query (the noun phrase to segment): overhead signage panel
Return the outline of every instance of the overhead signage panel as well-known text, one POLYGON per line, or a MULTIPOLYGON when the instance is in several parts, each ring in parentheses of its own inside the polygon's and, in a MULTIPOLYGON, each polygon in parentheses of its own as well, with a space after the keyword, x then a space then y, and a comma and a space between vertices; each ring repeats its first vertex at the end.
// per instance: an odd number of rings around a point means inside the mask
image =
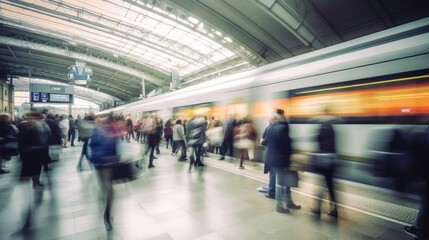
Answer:
POLYGON ((31 92, 30 101, 33 103, 60 103, 69 104, 73 103, 73 95, 71 94, 60 94, 54 93, 36 92, 31 92))

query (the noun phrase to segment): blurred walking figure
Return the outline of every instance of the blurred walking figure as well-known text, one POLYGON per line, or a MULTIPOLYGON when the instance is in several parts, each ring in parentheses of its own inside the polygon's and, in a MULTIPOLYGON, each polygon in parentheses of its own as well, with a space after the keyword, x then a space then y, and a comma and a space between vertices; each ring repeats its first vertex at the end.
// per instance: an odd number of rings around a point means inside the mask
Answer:
POLYGON ((238 148, 240 162, 239 169, 245 169, 243 164, 245 159, 253 160, 254 156, 254 151, 255 143, 257 136, 256 131, 251 122, 250 118, 243 118, 239 123, 234 129, 234 147, 238 148))
POLYGON ((6 113, 2 113, 4 114, 0 114, 0 138, 1 138, 3 142, 1 143, 0 150, 0 173, 9 173, 9 170, 5 169, 4 166, 4 160, 10 160, 12 155, 17 155, 18 148, 17 139, 17 128, 13 125, 11 123, 12 119, 10 114, 6 113), (13 145, 13 149, 9 148, 6 146, 10 146, 13 145))
POLYGON ((66 116, 65 115, 61 115, 59 119, 59 126, 61 130, 62 134, 62 140, 63 138, 62 146, 63 148, 67 148, 67 138, 69 130, 69 122, 66 116))
POLYGON ((428 159, 429 153, 429 126, 424 133, 415 133, 412 138, 412 144, 411 142, 412 149, 411 151, 412 157, 416 164, 415 165, 412 174, 422 179, 423 181, 422 198, 420 208, 414 226, 404 226, 404 232, 413 237, 417 240, 424 240, 429 239, 429 163, 428 159))
POLYGON ((135 139, 134 138, 133 127, 133 123, 131 119, 131 118, 128 117, 127 119, 126 117, 124 129, 125 133, 125 138, 127 142, 131 142, 131 138, 135 139))
POLYGON ((207 130, 206 132, 208 141, 210 142, 210 146, 213 147, 213 153, 217 154, 221 154, 221 149, 223 141, 224 135, 224 129, 221 122, 220 121, 215 119, 215 120, 212 121, 212 127, 207 130))
MULTIPOLYGON (((154 152, 161 139, 162 131, 162 124, 158 116, 156 115, 152 115, 154 116, 147 117, 145 121, 144 122, 144 131, 147 135, 147 139, 148 147, 144 155, 146 155, 146 157, 149 152, 149 161, 148 168, 152 168, 156 166, 153 165, 153 160, 157 158, 154 156, 154 152)), ((143 167, 142 166, 143 157, 140 162, 135 165, 139 168, 143 167)))
POLYGON ((59 161, 59 155, 61 151, 62 141, 62 131, 58 123, 55 119, 55 117, 52 113, 48 113, 46 109, 47 118, 46 117, 45 121, 49 127, 51 132, 49 142, 49 154, 52 162, 53 161, 59 161))
POLYGON ((171 119, 170 119, 165 123, 164 130, 164 136, 166 140, 166 147, 168 150, 169 143, 172 148, 173 148, 173 124, 171 119))
POLYGON ((225 129, 223 142, 221 156, 219 160, 224 160, 228 152, 230 157, 234 157, 234 145, 233 147, 234 139, 234 129, 237 124, 237 122, 232 114, 229 114, 228 120, 227 120, 225 129))
MULTIPOLYGON (((40 182, 41 166, 49 161, 49 140, 50 130, 48 125, 43 120, 43 114, 36 112, 30 112, 25 115, 25 120, 18 125, 19 132, 18 135, 18 141, 20 157, 22 164, 21 172, 20 176, 22 181, 27 181, 32 179, 33 190, 35 190, 34 194, 40 196, 44 186, 40 182)), ((24 224, 21 230, 23 231, 28 230, 31 226, 32 216, 32 212, 31 201, 25 215, 24 224)), ((26 200, 30 201, 29 198, 26 200)))
MULTIPOLYGON (((175 143, 176 148, 180 148, 181 150, 181 155, 179 159, 177 160, 182 161, 186 161, 186 137, 184 133, 184 127, 183 127, 181 119, 177 119, 179 120, 176 120, 176 123, 173 128, 173 139, 175 143)), ((173 153, 175 153, 176 149, 173 148, 173 153)))
POLYGON ((113 165, 119 162, 119 157, 116 150, 118 140, 122 137, 122 133, 116 130, 113 117, 109 116, 105 117, 96 118, 96 126, 93 131, 91 136, 89 145, 91 152, 90 160, 95 168, 105 207, 103 216, 105 227, 108 231, 112 229, 112 225, 111 210, 113 202, 113 191, 112 187, 113 171, 113 165))
POLYGON ((139 120, 133 124, 133 129, 135 133, 135 137, 136 135, 135 140, 138 142, 140 142, 141 134, 141 130, 142 122, 143 121, 139 120))
MULTIPOLYGON (((335 132, 333 127, 333 123, 338 122, 339 119, 331 115, 329 108, 325 108, 325 114, 314 119, 312 119, 321 123, 320 128, 319 128, 316 141, 318 145, 318 153, 313 156, 314 160, 312 166, 315 172, 320 174, 324 176, 326 185, 328 189, 330 200, 330 210, 327 214, 333 217, 338 217, 337 207, 336 206, 336 198, 333 180, 333 176, 335 171, 335 162, 337 150, 336 149, 336 141, 335 132)), ((319 193, 319 199, 316 199, 315 209, 312 211, 318 216, 320 216, 321 210, 321 199, 324 195, 323 191, 319 193)))
POLYGON ((79 116, 76 123, 77 129, 78 127, 79 136, 79 140, 83 142, 83 144, 79 160, 76 167, 77 171, 81 171, 82 169, 82 163, 84 156, 88 161, 90 158, 88 154, 88 142, 93 130, 95 125, 94 122, 94 117, 92 113, 88 115, 83 119, 79 119, 79 116))
POLYGON ((43 186, 40 182, 40 176, 42 165, 49 161, 49 145, 50 130, 48 125, 43 120, 43 114, 36 112, 30 112, 25 115, 25 120, 18 125, 19 132, 18 135, 18 143, 21 162, 22 160, 21 179, 24 180, 28 180, 31 178, 33 182, 33 188, 39 188, 43 186))
POLYGON ((206 166, 202 163, 201 158, 203 144, 206 142, 206 134, 207 122, 205 118, 201 116, 196 116, 190 120, 187 124, 186 128, 188 133, 187 138, 187 142, 190 147, 192 147, 193 151, 193 152, 190 158, 191 158, 190 164, 196 164, 194 165, 198 167, 201 166, 206 166))
POLYGON ((71 146, 75 146, 74 143, 75 138, 76 134, 76 129, 75 120, 74 120, 72 115, 69 115, 69 122, 68 139, 69 143, 70 141, 71 146))
POLYGON ((269 170, 269 191, 265 196, 268 198, 276 198, 276 212, 288 213, 290 209, 299 209, 302 207, 294 203, 292 199, 290 187, 286 186, 282 186, 279 182, 282 182, 285 177, 285 170, 289 168, 292 151, 291 140, 289 136, 289 126, 284 115, 284 111, 281 109, 277 109, 271 120, 272 125, 267 129, 265 134, 266 152, 265 168, 269 170), (280 186, 276 191, 276 185, 280 186))

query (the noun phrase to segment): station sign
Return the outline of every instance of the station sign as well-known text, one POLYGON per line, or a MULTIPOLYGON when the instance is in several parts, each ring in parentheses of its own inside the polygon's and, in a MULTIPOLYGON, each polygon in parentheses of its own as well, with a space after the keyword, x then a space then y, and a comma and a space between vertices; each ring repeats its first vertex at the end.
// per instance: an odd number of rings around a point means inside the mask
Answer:
POLYGON ((73 104, 73 99, 74 90, 73 86, 63 85, 42 84, 38 84, 30 83, 30 103, 52 103, 73 104))

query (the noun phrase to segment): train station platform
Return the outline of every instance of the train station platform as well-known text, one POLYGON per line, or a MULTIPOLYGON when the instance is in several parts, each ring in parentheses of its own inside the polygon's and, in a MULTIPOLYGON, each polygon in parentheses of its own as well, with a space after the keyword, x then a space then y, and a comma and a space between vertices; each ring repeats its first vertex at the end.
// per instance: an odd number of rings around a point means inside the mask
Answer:
POLYGON ((396 196, 390 191, 345 181, 337 181, 339 201, 339 219, 333 218, 325 214, 318 220, 311 212, 314 202, 314 193, 319 190, 317 174, 301 173, 299 188, 294 188, 292 193, 295 202, 303 206, 301 210, 293 210, 287 214, 275 212, 275 200, 266 198, 257 188, 268 183, 268 176, 262 173, 262 163, 245 161, 245 169, 238 169, 237 159, 227 159, 221 162, 216 155, 204 158, 205 167, 189 168, 189 162, 179 162, 164 145, 160 146, 161 152, 154 162, 155 168, 143 168, 138 179, 132 182, 114 185, 113 231, 106 232, 103 222, 101 202, 94 172, 86 164, 83 171, 76 171, 76 164, 82 147, 79 142, 76 147, 63 148, 60 161, 51 164, 51 170, 42 174, 43 189, 32 190, 30 183, 20 183, 16 181, 19 167, 18 160, 13 158, 8 165, 12 173, 0 175, 0 239, 59 239, 63 240, 92 239, 122 239, 181 240, 196 239, 200 240, 241 239, 376 239, 384 240, 401 239, 412 239, 402 232, 403 226, 413 222, 418 208, 418 199, 404 195, 396 196), (30 205, 32 210, 32 227, 24 232, 18 230, 23 224, 23 215, 30 205))

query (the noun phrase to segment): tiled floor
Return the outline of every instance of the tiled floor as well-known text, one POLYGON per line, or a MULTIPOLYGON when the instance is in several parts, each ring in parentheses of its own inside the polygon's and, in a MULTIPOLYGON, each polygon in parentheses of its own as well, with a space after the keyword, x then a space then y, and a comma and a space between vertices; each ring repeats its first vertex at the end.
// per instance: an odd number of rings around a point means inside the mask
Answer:
MULTIPOLYGON (((263 183, 265 175, 257 177, 252 172, 260 174, 257 164, 246 163, 248 167, 244 170, 238 170, 236 163, 229 161, 221 163, 215 159, 206 159, 207 163, 212 166, 189 170, 189 162, 179 162, 168 151, 163 151, 155 161, 155 168, 142 170, 139 179, 125 184, 114 185, 113 231, 106 232, 102 219, 101 203, 95 177, 92 170, 76 172, 75 167, 80 151, 80 146, 64 149, 61 161, 52 164, 53 170, 42 176, 45 186, 44 191, 32 191, 30 183, 14 183, 16 174, 10 173, 0 177, 0 239, 39 239, 43 240, 56 239, 119 239, 186 240, 190 239, 207 240, 229 239, 233 240, 270 239, 409 239, 402 231, 402 225, 371 216, 346 208, 339 208, 340 219, 336 220, 324 215, 319 221, 310 213, 313 199, 306 194, 293 193, 296 202, 303 205, 303 209, 293 211, 289 214, 275 213, 275 200, 265 198, 263 194, 255 190, 263 183), (29 205, 32 209, 32 227, 26 232, 17 231, 22 224, 22 218, 29 205), (226 171, 213 166, 226 163, 231 170, 226 171)), ((12 161, 11 166, 13 171, 14 165, 12 161)))

